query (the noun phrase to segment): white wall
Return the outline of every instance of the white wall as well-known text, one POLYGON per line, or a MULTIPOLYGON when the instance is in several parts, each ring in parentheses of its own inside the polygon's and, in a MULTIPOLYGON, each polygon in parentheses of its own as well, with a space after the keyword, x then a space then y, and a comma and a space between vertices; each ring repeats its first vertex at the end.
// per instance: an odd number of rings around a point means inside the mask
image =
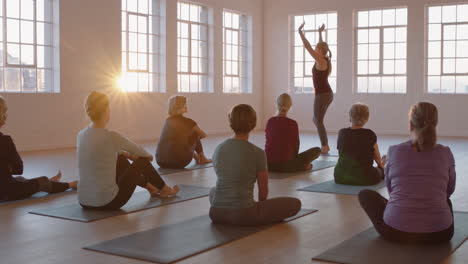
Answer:
MULTIPOLYGON (((264 0, 264 26, 265 30, 264 41, 264 83, 265 87, 264 100, 265 119, 275 113, 275 97, 289 89, 289 16, 298 14, 313 13, 325 11, 338 11, 338 52, 337 93, 334 101, 326 117, 326 125, 330 131, 336 131, 348 125, 347 111, 352 103, 360 101, 369 104, 371 108, 371 119, 368 125, 380 134, 408 134, 407 114, 411 105, 418 101, 424 100, 433 102, 439 107, 440 119, 439 134, 449 136, 468 136, 468 120, 465 115, 468 111, 468 95, 431 95, 424 93, 424 73, 425 61, 424 57, 425 37, 425 5, 431 4, 449 3, 445 1, 420 0, 416 1, 392 0, 379 1, 369 0, 329 0, 325 1, 313 0, 264 0), (370 9, 408 6, 408 93, 404 95, 375 95, 357 94, 352 92, 353 74, 353 17, 355 9, 370 9)), ((294 102, 292 117, 297 119, 303 130, 315 130, 312 120, 314 94, 298 94, 293 96, 294 102)))
MULTIPOLYGON (((6 126, 2 131, 13 136, 19 150, 48 149, 74 146, 77 132, 87 124, 83 108, 83 102, 88 93, 93 90, 103 90, 112 95, 111 110, 112 114, 111 128, 124 133, 134 140, 158 139, 166 114, 166 102, 169 97, 177 92, 176 57, 177 48, 176 35, 176 0, 167 0, 167 94, 142 93, 138 94, 117 94, 113 78, 119 73, 121 57, 121 0, 60 0, 60 34, 61 92, 57 94, 3 94, 9 105, 9 118, 6 126)), ((263 13, 261 0, 201 0, 193 2, 200 2, 214 9, 214 21, 215 55, 214 61, 215 77, 214 84, 215 92, 211 94, 189 94, 189 116, 195 119, 203 129, 210 133, 228 132, 227 113, 235 103, 249 103, 257 109, 260 119, 263 115, 263 13), (253 16, 253 95, 222 95, 222 8, 232 9, 253 16)))

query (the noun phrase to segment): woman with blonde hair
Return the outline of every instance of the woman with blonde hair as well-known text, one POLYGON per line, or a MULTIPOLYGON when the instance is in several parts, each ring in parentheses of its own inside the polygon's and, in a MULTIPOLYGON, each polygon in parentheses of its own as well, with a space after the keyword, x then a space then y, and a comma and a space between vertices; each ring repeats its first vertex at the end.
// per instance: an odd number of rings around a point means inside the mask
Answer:
MULTIPOLYGON (((62 175, 60 170, 56 176, 50 178, 45 176, 31 179, 26 179, 21 176, 13 177, 13 175, 21 175, 23 172, 23 162, 11 137, 3 134, 0 131, 0 202, 19 200, 28 198, 38 192, 58 193, 63 192, 71 188, 76 190, 77 186, 77 181, 68 182, 60 182, 62 175)), ((0 129, 6 124, 8 107, 4 98, 0 96, 0 129)))
POLYGON ((318 29, 319 33, 319 42, 314 49, 306 37, 304 31, 305 21, 298 29, 299 33, 304 45, 304 47, 314 59, 315 63, 312 69, 313 80, 315 92, 314 111, 314 116, 313 121, 317 128, 321 143, 321 154, 328 154, 330 150, 328 142, 328 138, 324 122, 325 115, 329 107, 333 100, 334 95, 328 80, 328 78, 332 71, 331 59, 332 55, 327 43, 323 41, 322 32, 326 29, 324 24, 318 29))
POLYGON ((321 152, 320 148, 316 147, 303 152, 299 153, 300 144, 298 123, 294 120, 287 117, 287 115, 292 106, 292 99, 289 94, 283 92, 277 99, 277 115, 268 120, 265 131, 266 137, 265 151, 267 155, 269 171, 278 172, 295 172, 307 170, 312 168, 311 162, 319 157, 321 152))
POLYGON ((166 197, 174 195, 178 192, 179 186, 169 187, 151 164, 153 157, 140 146, 118 133, 107 129, 106 127, 110 119, 110 103, 107 95, 94 91, 87 98, 85 104, 85 110, 91 122, 89 126, 79 132, 77 139, 78 157, 80 181, 78 198, 82 207, 92 209, 118 209, 127 203, 133 194, 137 186, 147 189, 151 196, 166 197))
POLYGON ((455 189, 456 177, 454 157, 449 147, 437 144, 436 128, 438 121, 438 112, 435 105, 425 102, 421 102, 410 108, 409 121, 412 140, 390 147, 388 154, 388 158, 384 158, 386 184, 390 198, 388 200, 375 191, 365 190, 359 194, 359 200, 362 207, 368 215, 376 229, 383 238, 393 241, 407 243, 433 243, 450 241, 454 232, 454 224, 452 204, 450 198, 455 189))
POLYGON ((189 165, 194 158, 197 164, 204 164, 211 163, 211 160, 206 157, 203 151, 201 140, 208 135, 198 126, 196 122, 191 119, 184 116, 187 111, 187 99, 183 96, 174 96, 169 99, 168 112, 169 116, 166 120, 162 131, 156 151, 156 162, 163 168, 182 169, 189 165))
POLYGON ((301 208, 301 202, 298 198, 286 197, 281 197, 268 199, 268 176, 266 155, 264 151, 253 144, 249 142, 249 135, 256 125, 257 119, 255 110, 249 105, 243 104, 234 107, 229 114, 229 124, 235 135, 231 138, 226 140, 216 148, 213 161, 217 179, 216 187, 210 193, 211 206, 209 215, 213 223, 247 226, 269 224, 281 221, 298 213, 301 208), (258 186, 258 201, 254 201, 254 187, 256 181, 258 186))
POLYGON ((337 146, 339 153, 339 158, 336 166, 334 170, 334 176, 335 182, 339 184, 365 186, 375 185, 382 181, 384 177, 384 173, 383 166, 375 132, 370 129, 364 128, 369 119, 370 114, 368 105, 357 103, 352 105, 349 111, 349 118, 351 126, 340 130, 338 135, 337 146), (377 167, 372 166, 375 160, 377 167))

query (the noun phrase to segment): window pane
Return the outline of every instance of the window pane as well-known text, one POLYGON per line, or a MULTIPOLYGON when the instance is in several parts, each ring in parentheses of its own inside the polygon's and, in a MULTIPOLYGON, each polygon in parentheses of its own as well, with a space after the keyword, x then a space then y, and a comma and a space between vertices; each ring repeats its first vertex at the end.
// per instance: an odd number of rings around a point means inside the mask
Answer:
POLYGON ((456 22, 456 6, 454 5, 452 6, 443 6, 442 9, 442 22, 445 23, 456 22))
POLYGON ((385 93, 394 93, 395 91, 395 77, 382 77, 382 92, 385 93))
POLYGON ((381 77, 369 77, 368 91, 371 93, 377 93, 381 92, 381 77))
POLYGON ((33 20, 34 18, 34 0, 21 0, 21 17, 22 19, 33 20))
POLYGON ((20 69, 12 69, 9 68, 5 69, 5 90, 8 92, 17 92, 21 91, 21 90, 20 69))
POLYGON ((30 44, 34 44, 34 22, 30 21, 21 21, 21 42, 24 43, 30 44))
POLYGON ((368 58, 368 56, 369 48, 367 44, 359 44, 358 47, 358 60, 367 60, 368 58))
POLYGON ((369 42, 372 43, 379 43, 380 41, 380 30, 378 29, 371 29, 373 30, 369 30, 369 42))
POLYGON ((439 42, 429 42, 428 47, 428 57, 431 58, 440 58, 441 56, 441 43, 439 42))
POLYGON ((447 26, 444 26, 444 40, 455 40, 456 38, 456 25, 451 25, 447 26))
POLYGON ((21 45, 21 64, 24 65, 34 65, 35 63, 35 57, 34 46, 32 45, 21 45))
POLYGON ((395 28, 385 28, 384 31, 384 42, 394 42, 395 40, 395 28))
POLYGON ((393 60, 384 60, 384 74, 395 74, 395 61, 393 60))
POLYGON ((468 76, 457 76, 456 79, 456 92, 459 93, 465 94, 468 93, 468 76))
POLYGON ((382 16, 383 14, 383 24, 384 26, 395 25, 395 10, 393 9, 387 9, 389 10, 384 10, 382 16))
POLYGON ((6 0, 6 9, 7 17, 14 18, 20 18, 20 1, 16 0, 6 0))
POLYGON ((468 59, 457 59, 456 64, 456 73, 464 74, 468 74, 468 59))
POLYGON ((468 41, 457 41, 456 46, 457 46, 456 51, 457 57, 463 57, 468 58, 468 41))
POLYGON ((457 28, 457 39, 460 40, 468 40, 468 25, 464 24, 465 25, 458 25, 457 28))
POLYGON ((396 12, 396 24, 399 25, 407 25, 407 9, 405 8, 401 8, 403 9, 397 9, 396 12))
POLYGON ((441 92, 444 93, 454 93, 455 91, 455 77, 453 76, 443 76, 442 79, 441 92))
POLYGON ((441 79, 440 77, 429 77, 428 80, 428 92, 431 93, 440 93, 441 79))
POLYGON ((455 59, 444 59, 443 62, 443 73, 455 73, 455 59))
POLYGON ((406 27, 404 28, 396 28, 396 42, 406 42, 407 40, 407 29, 406 27))
POLYGON ((22 87, 22 91, 25 92, 35 92, 36 90, 37 84, 36 69, 22 69, 21 71, 22 87))
POLYGON ((406 60, 396 60, 395 63, 395 73, 398 74, 406 74, 407 70, 406 64, 406 60))
POLYGON ((439 24, 430 24, 429 27, 429 40, 441 40, 441 25, 439 24))
POLYGON ((19 36, 19 20, 12 19, 8 19, 7 22, 7 41, 10 42, 14 42, 18 43, 20 41, 19 36))
POLYGON ((369 30, 358 30, 358 43, 368 43, 369 41, 369 30))
POLYGON ((395 44, 391 43, 387 44, 384 44, 384 59, 394 59, 395 57, 395 44))
POLYGON ((362 12, 358 12, 358 27, 367 27, 369 24, 369 12, 367 11, 360 11, 362 12))
POLYGON ((440 75, 441 73, 441 60, 439 59, 429 59, 428 62, 428 74, 431 75, 440 75))
POLYGON ((382 24, 382 11, 380 10, 374 10, 369 12, 369 26, 381 26, 382 24))
POLYGON ((445 58, 454 58, 456 54, 455 55, 456 49, 456 42, 454 41, 445 41, 444 44, 443 50, 443 54, 445 58))
POLYGON ((21 63, 20 60, 20 45, 18 44, 8 44, 7 47, 7 55, 8 53, 7 59, 7 63, 9 64, 18 65, 21 63))
MULTIPOLYGON (((153 1, 151 0, 138 0, 138 12, 144 14, 148 14, 149 12, 148 1, 153 1)), ((136 1, 134 0, 129 0, 132 1, 136 1)))
POLYGON ((460 22, 468 22, 468 4, 464 4, 466 5, 458 5, 457 8, 457 21, 460 22))
POLYGON ((358 93, 367 93, 368 91, 368 78, 366 77, 359 77, 358 80, 358 93))
POLYGON ((429 23, 441 23, 442 19, 442 8, 440 7, 429 7, 428 15, 429 19, 429 23))
POLYGON ((378 44, 372 44, 370 45, 369 46, 369 59, 379 59, 380 57, 380 45, 378 44))
POLYGON ((379 74, 380 72, 380 68, 379 61, 369 61, 369 74, 379 74))

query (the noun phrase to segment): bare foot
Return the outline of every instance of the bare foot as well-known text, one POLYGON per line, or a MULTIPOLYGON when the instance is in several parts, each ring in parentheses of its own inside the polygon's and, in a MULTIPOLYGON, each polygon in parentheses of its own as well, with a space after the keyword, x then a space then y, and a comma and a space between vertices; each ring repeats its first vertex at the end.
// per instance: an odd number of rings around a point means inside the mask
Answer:
POLYGON ((51 178, 50 177, 50 181, 55 182, 60 182, 61 178, 62 178, 62 174, 60 170, 57 175, 51 178))
POLYGON ((158 195, 159 191, 160 190, 156 188, 156 187, 149 183, 147 183, 147 185, 145 187, 148 191, 152 197, 154 197, 158 195))
POLYGON ((327 144, 326 146, 322 146, 321 150, 321 154, 328 154, 330 150, 330 148, 327 144))
POLYGON ((200 164, 201 157, 200 156, 200 155, 195 152, 194 153, 193 157, 196 163, 196 164, 200 164))
POLYGON ((199 153, 201 154, 197 154, 198 158, 199 159, 195 158, 197 164, 201 165, 206 164, 212 163, 212 160, 207 158, 203 153, 199 153))
POLYGON ((73 181, 69 183, 69 188, 74 189, 72 190, 77 190, 78 188, 78 181, 73 181))
POLYGON ((306 170, 312 170, 313 166, 312 164, 308 164, 310 165, 306 166, 306 170))
POLYGON ((171 188, 170 186, 166 185, 165 185, 161 191, 160 189, 159 196, 159 197, 163 198, 167 198, 167 197, 175 195, 179 192, 179 188, 178 185, 176 185, 171 188))

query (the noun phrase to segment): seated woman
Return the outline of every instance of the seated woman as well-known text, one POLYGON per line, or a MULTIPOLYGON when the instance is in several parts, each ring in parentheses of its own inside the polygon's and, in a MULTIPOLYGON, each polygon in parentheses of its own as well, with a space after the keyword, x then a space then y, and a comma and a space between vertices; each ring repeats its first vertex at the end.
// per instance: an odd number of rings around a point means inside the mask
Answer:
POLYGON ((229 115, 230 125, 235 134, 233 138, 227 139, 216 148, 214 156, 214 166, 217 177, 216 187, 211 190, 210 195, 211 208, 209 215, 214 224, 226 224, 247 226, 268 224, 282 221, 297 214, 301 208, 301 201, 295 198, 285 197, 268 199, 268 179, 267 164, 265 152, 248 141, 250 132, 256 127, 256 113, 250 105, 241 104, 234 107, 229 115), (254 199, 254 184, 258 180, 258 203, 254 199))
POLYGON ((372 130, 364 128, 369 118, 369 109, 367 105, 357 103, 352 106, 349 112, 351 127, 342 129, 339 132, 337 146, 339 153, 339 159, 334 171, 334 178, 336 183, 340 184, 366 186, 375 185, 382 181, 384 176, 382 161, 377 142, 377 136, 372 130), (372 166, 375 160, 379 167, 372 166))
POLYGON ((86 99, 85 107, 87 115, 92 121, 91 125, 79 132, 77 139, 79 173, 80 177, 78 198, 82 207, 96 209, 119 209, 129 201, 137 186, 147 189, 152 196, 168 197, 176 194, 179 190, 177 186, 171 187, 167 186, 155 169, 151 164, 152 156, 141 147, 118 133, 106 129, 110 116, 109 100, 106 95, 98 92, 92 92, 86 99))
POLYGON ((295 172, 307 170, 312 168, 311 162, 319 157, 321 153, 321 148, 312 148, 299 154, 299 149, 300 145, 298 125, 296 121, 287 117, 287 115, 292 105, 292 99, 288 94, 284 93, 277 98, 277 106, 278 112, 277 116, 270 118, 267 123, 265 133, 266 131, 266 140, 265 149, 268 161, 268 167, 270 171, 277 172, 295 172))
POLYGON ((436 128, 438 121, 438 112, 436 106, 430 103, 421 102, 413 106, 410 112, 410 128, 413 139, 390 148, 388 154, 388 159, 384 158, 386 181, 389 197, 389 201, 375 191, 365 190, 359 194, 359 200, 362 207, 368 215, 376 229, 383 238, 391 241, 407 243, 433 243, 449 241, 452 237, 454 232, 454 224, 452 206, 450 198, 455 189, 456 178, 454 157, 449 147, 437 144, 436 128))
MULTIPOLYGON (((38 192, 58 193, 63 192, 71 188, 76 190, 77 186, 77 181, 69 182, 60 182, 62 174, 61 174, 60 170, 57 175, 51 178, 45 176, 27 180, 22 176, 13 177, 13 175, 21 175, 23 172, 23 163, 21 158, 11 137, 3 134, 0 131, 0 202, 19 200, 28 198, 38 192)), ((7 112, 8 108, 5 99, 0 96, 0 129, 5 125, 7 118, 7 112)))
POLYGON ((201 140, 207 136, 205 132, 198 126, 196 122, 189 118, 183 116, 183 114, 187 112, 187 99, 183 96, 174 96, 169 99, 169 116, 166 121, 163 128, 156 151, 156 161, 161 168, 184 169, 194 158, 197 164, 204 164, 211 163, 211 160, 204 155, 201 140))

